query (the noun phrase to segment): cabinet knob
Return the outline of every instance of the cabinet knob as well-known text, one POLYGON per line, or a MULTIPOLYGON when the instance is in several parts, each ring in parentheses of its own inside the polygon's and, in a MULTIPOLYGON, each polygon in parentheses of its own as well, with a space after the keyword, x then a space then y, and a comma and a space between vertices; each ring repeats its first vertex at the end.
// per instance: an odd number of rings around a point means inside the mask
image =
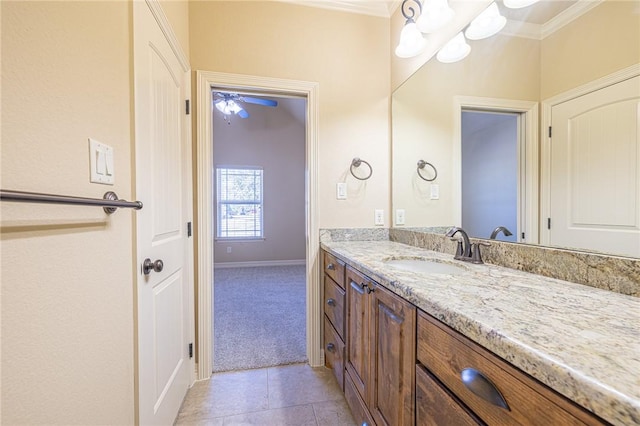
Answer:
POLYGON ((328 298, 326 302, 327 304, 328 305, 334 307, 336 306, 336 302, 333 298, 329 298, 329 300, 328 298))
POLYGON ((329 263, 326 268, 329 270, 335 270, 335 265, 333 263, 329 263))
POLYGON ((495 385, 485 376, 480 372, 472 368, 466 368, 461 371, 461 379, 466 388, 479 397, 492 404, 510 411, 510 409, 505 399, 495 385))
POLYGON ((335 352, 335 345, 332 343, 328 343, 326 346, 327 351, 331 352, 335 352))

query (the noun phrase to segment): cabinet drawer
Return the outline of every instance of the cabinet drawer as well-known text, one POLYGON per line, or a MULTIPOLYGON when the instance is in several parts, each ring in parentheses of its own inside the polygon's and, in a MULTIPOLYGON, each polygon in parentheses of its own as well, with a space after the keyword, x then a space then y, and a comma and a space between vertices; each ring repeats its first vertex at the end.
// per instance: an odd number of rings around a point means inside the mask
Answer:
POLYGON ((416 426, 429 426, 433 425, 444 426, 467 426, 482 425, 483 423, 472 414, 467 408, 462 406, 450 392, 441 386, 437 381, 421 364, 416 365, 416 426))
POLYGON ((375 424, 357 390, 349 374, 345 373, 344 388, 345 398, 350 409, 354 420, 357 425, 363 425, 366 423, 367 425, 374 426, 375 424))
POLYGON ((334 280, 340 287, 344 289, 345 284, 344 283, 345 263, 338 259, 330 253, 323 251, 323 268, 324 272, 334 280))
POLYGON ((589 424, 604 424, 599 419, 530 377, 454 330, 420 311, 418 319, 418 334, 417 359, 430 371, 469 408, 486 423, 491 424, 570 425, 589 424), (501 395, 509 408, 499 407, 496 402, 500 397, 495 395, 501 395), (492 390, 497 390, 497 394, 493 392, 493 403, 489 402, 492 390), (462 383, 463 374, 468 385, 462 383))
POLYGON ((341 288, 330 278, 325 275, 324 280, 324 311, 341 338, 344 338, 345 297, 345 290, 341 288))
POLYGON ((324 328, 324 337, 325 359, 325 363, 327 367, 332 369, 340 387, 344 392, 344 349, 345 347, 343 341, 335 331, 327 317, 325 315, 324 328))

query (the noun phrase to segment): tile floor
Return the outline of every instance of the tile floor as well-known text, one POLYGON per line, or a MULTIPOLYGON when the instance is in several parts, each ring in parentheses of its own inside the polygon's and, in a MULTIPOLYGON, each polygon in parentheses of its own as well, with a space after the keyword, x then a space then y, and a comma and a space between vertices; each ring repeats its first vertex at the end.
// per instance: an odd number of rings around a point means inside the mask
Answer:
POLYGON ((325 368, 312 368, 305 363, 284 366, 233 372, 215 373, 210 380, 197 382, 188 392, 175 425, 264 425, 282 426, 289 425, 338 426, 355 424, 342 392, 330 370, 325 368))

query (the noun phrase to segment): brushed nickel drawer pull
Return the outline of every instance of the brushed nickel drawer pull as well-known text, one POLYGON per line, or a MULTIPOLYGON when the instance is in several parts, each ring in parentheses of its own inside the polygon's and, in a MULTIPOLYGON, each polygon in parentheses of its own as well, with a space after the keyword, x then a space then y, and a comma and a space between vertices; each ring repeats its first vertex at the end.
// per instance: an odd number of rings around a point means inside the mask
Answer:
POLYGON ((336 306, 336 303, 334 299, 333 298, 329 298, 329 300, 328 298, 326 302, 327 304, 328 305, 334 307, 336 306))
POLYGON ((328 343, 326 346, 327 351, 331 352, 335 352, 335 345, 332 343, 328 343))
POLYGON ((466 388, 479 397, 492 404, 510 411, 510 409, 506 401, 500 392, 492 382, 480 372, 472 368, 466 368, 461 371, 461 379, 466 388))
POLYGON ((326 268, 329 270, 335 270, 335 265, 333 263, 329 263, 326 268))

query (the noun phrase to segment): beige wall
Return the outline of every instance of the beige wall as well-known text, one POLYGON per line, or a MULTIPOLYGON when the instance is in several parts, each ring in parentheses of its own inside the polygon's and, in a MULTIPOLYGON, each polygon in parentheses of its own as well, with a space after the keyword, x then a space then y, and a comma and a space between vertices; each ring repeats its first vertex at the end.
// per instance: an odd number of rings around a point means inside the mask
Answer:
POLYGON ((452 226, 455 209, 454 201, 453 152, 454 118, 453 97, 459 95, 537 101, 539 92, 539 41, 498 35, 489 39, 473 43, 471 52, 465 60, 451 64, 444 64, 432 59, 397 90, 393 97, 393 168, 393 209, 405 209, 406 226, 452 226), (419 179, 416 172, 416 163, 420 158, 431 163, 438 169, 438 178, 432 183, 440 185, 440 200, 430 200, 430 183, 419 179))
MULTIPOLYGON (((9 203, 1 205, 2 335, 2 424, 131 424, 135 422, 134 293, 134 212, 123 209, 108 217, 100 208, 9 203)), ((123 199, 134 198, 131 81, 131 5, 127 2, 2 2, 2 136, 1 169, 2 188, 100 198, 105 191, 113 190, 123 199), (89 183, 88 137, 112 146, 115 151, 115 186, 108 186, 89 183)), ((175 4, 168 19, 173 23, 186 20, 187 3, 175 4)), ((179 41, 189 43, 184 29, 179 41)))
POLYGON ((319 196, 318 219, 320 227, 373 227, 374 209, 384 208, 388 220, 389 188, 389 54, 387 47, 389 43, 388 19, 274 2, 250 2, 210 1, 190 3, 190 37, 192 69, 252 75, 319 82, 319 196), (357 156, 369 161, 374 169, 373 176, 366 182, 355 181, 349 174, 351 159, 357 156), (344 201, 335 200, 335 183, 346 180, 349 187, 349 199, 344 201))
POLYGON ((541 41, 541 87, 540 100, 545 99, 625 68, 631 65, 640 63, 640 7, 637 1, 608 0, 575 21, 541 41))
POLYGON ((231 116, 231 124, 227 124, 219 111, 213 110, 213 133, 215 166, 257 166, 263 168, 264 177, 263 186, 264 202, 263 211, 265 240, 241 241, 216 241, 214 245, 214 258, 216 263, 286 261, 295 260, 304 262, 305 256, 305 123, 294 118, 288 111, 289 106, 304 112, 306 102, 302 99, 280 99, 278 106, 274 108, 254 105, 245 105, 250 114, 249 119, 242 119, 236 116, 231 116), (227 248, 231 248, 232 252, 227 254, 227 248))
MULTIPOLYGON (((132 211, 122 211, 108 217, 98 208, 91 208, 2 203, 2 424, 83 424, 96 423, 126 424, 134 421, 134 400, 132 211)), ((124 2, 12 2, 2 1, 2 131, 2 188, 10 189, 98 197, 111 188, 125 200, 132 197, 129 36, 130 16, 129 5, 124 2), (116 183, 113 187, 89 183, 88 142, 89 136, 114 147, 116 183)))

